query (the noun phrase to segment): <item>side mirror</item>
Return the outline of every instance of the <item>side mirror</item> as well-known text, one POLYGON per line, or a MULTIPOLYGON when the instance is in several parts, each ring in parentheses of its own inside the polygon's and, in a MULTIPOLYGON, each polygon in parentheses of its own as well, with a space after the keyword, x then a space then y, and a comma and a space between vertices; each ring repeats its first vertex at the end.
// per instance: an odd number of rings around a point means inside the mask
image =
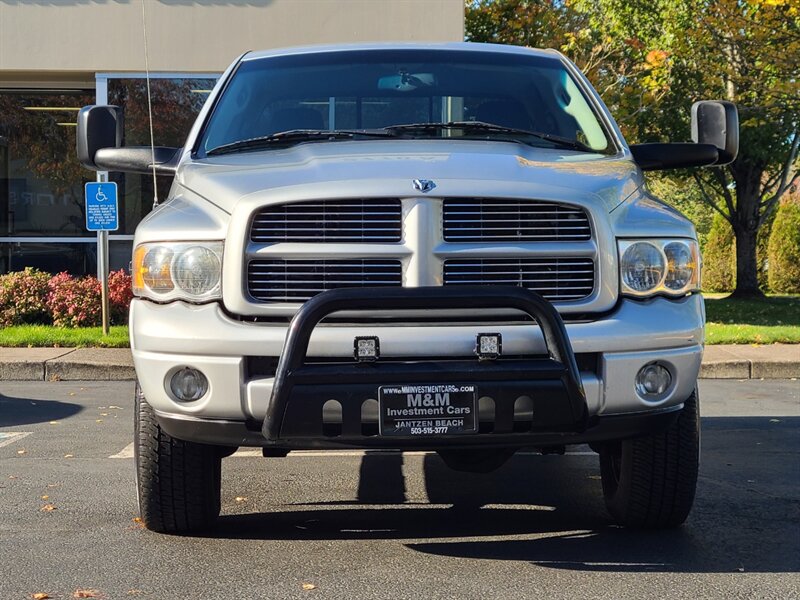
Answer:
POLYGON ((102 169, 95 164, 95 157, 97 151, 103 148, 118 148, 122 145, 123 131, 123 120, 121 108, 114 106, 93 105, 82 108, 79 112, 77 117, 76 148, 78 160, 85 168, 97 171, 102 169))
POLYGON ((691 111, 691 122, 692 140, 699 144, 709 144, 714 146, 718 149, 719 158, 714 166, 721 166, 731 163, 737 157, 739 144, 739 133, 738 112, 735 104, 727 101, 701 101, 693 103, 691 111))
POLYGON ((728 164, 734 160, 738 152, 738 140, 739 136, 738 115, 735 104, 725 101, 699 101, 692 105, 692 138, 694 143, 648 143, 631 145, 630 149, 636 162, 643 171, 710 166, 720 166, 728 164))
POLYGON ((88 169, 96 171, 114 171, 151 174, 154 166, 158 175, 173 175, 181 155, 181 148, 158 146, 154 148, 148 146, 134 147, 122 147, 123 133, 123 119, 122 110, 115 106, 92 105, 83 108, 78 112, 76 139, 76 149, 79 162, 88 169))

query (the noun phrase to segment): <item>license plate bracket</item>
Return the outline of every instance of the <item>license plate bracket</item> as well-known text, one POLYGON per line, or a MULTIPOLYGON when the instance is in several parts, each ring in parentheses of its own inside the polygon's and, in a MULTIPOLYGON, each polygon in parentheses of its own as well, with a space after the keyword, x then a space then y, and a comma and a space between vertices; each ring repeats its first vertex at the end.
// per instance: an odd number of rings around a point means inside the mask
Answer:
POLYGON ((473 384, 400 384, 380 386, 378 390, 379 408, 379 431, 381 436, 448 436, 475 433, 477 429, 477 386, 473 384))

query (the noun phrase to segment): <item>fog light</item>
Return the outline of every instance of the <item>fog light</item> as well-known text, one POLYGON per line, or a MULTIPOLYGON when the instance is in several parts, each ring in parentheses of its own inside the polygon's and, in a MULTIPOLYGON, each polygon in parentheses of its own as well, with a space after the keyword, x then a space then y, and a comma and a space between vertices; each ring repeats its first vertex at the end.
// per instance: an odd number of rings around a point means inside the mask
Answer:
POLYGON ((480 360, 491 360, 496 359, 500 356, 502 349, 502 341, 501 334, 497 333, 486 334, 485 332, 477 335, 476 349, 475 351, 480 360))
POLYGON ((639 370, 636 379, 636 389, 639 394, 644 397, 653 396, 659 396, 665 393, 671 383, 671 375, 668 369, 657 363, 651 363, 639 370))
POLYGON ((354 358, 360 362, 368 362, 375 361, 379 358, 380 354, 379 338, 376 336, 368 336, 366 337, 356 337, 354 341, 354 358))
POLYGON ((173 394, 179 401, 186 402, 196 401, 204 396, 208 389, 208 382, 206 377, 198 370, 192 368, 186 367, 173 374, 170 381, 170 387, 173 394))

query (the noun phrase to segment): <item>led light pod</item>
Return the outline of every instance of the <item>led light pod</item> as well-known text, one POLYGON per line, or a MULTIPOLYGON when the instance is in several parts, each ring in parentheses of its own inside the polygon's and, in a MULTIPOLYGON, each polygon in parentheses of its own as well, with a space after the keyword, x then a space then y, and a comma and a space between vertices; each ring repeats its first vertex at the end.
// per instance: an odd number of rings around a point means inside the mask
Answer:
POLYGON ((501 355, 502 349, 502 336, 498 333, 481 333, 477 335, 475 352, 480 360, 492 360, 496 359, 501 355))

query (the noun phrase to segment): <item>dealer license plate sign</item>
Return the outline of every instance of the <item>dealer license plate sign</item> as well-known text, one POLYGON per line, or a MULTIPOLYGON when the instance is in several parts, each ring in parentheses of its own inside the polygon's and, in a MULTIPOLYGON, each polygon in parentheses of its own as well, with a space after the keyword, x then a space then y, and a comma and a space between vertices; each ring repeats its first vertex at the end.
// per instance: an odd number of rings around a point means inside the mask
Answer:
POLYGON ((476 432, 476 386, 472 384, 426 384, 414 385, 403 384, 379 387, 380 421, 380 434, 386 436, 415 436, 463 434, 476 432))

